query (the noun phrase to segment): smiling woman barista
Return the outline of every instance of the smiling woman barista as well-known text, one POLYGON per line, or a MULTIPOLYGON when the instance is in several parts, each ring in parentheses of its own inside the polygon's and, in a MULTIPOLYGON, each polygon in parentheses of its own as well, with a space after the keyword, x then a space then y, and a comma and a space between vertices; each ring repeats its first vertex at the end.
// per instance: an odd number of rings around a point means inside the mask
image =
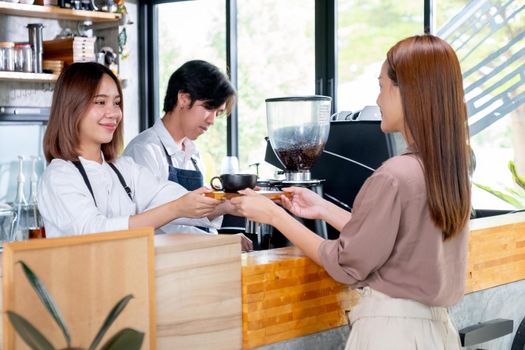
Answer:
MULTIPOLYGON (((159 179, 168 179, 181 185, 190 191, 201 187, 204 183, 203 164, 194 140, 207 131, 214 123, 217 116, 229 114, 235 102, 235 91, 228 79, 217 67, 205 61, 199 60, 193 60, 185 63, 172 74, 169 81, 164 102, 164 116, 151 127, 140 134, 131 141, 125 149, 124 154, 131 157, 138 163, 149 168, 159 179)), ((172 231, 191 232, 203 232, 197 228, 173 226, 172 231)), ((234 209, 229 202, 224 202, 221 206, 224 213, 235 214, 234 209)), ((252 247, 251 242, 243 237, 243 249, 249 251, 252 247)), ((213 223, 219 225, 222 217, 218 217, 213 223)))

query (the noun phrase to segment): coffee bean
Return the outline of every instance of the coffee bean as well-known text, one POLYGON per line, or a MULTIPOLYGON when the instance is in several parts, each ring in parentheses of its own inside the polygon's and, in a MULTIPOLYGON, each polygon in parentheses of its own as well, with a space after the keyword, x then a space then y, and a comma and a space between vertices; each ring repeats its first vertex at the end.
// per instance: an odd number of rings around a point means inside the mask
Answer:
POLYGON ((299 143, 294 145, 294 147, 287 148, 283 148, 275 149, 275 151, 281 161, 287 170, 295 171, 302 170, 309 170, 317 159, 321 153, 324 147, 324 144, 299 143))

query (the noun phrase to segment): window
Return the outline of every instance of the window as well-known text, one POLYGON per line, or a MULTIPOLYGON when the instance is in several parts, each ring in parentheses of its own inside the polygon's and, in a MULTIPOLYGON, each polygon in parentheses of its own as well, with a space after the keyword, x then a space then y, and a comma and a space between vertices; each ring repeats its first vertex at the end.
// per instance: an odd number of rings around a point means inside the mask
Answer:
MULTIPOLYGON (((159 79, 159 110, 162 111, 166 88, 171 74, 186 61, 197 59, 205 60, 219 67, 223 72, 227 72, 226 63, 226 48, 225 39, 226 35, 225 2, 214 0, 201 0, 197 1, 185 1, 158 5, 159 79)), ((218 173, 220 161, 226 154, 226 117, 217 117, 214 126, 196 141, 206 168, 206 174, 210 177, 218 173)))
POLYGON ((265 99, 271 97, 306 95, 315 95, 315 41, 314 36, 315 0, 289 0, 285 2, 278 0, 237 0, 238 38, 238 72, 239 144, 241 168, 247 169, 251 164, 260 163, 260 177, 273 177, 273 167, 263 161, 267 142, 263 139, 267 134, 265 99))
POLYGON ((438 2, 437 34, 451 44, 456 51, 462 67, 471 135, 471 142, 476 158, 476 169, 473 176, 473 207, 479 209, 515 209, 520 208, 499 199, 479 187, 483 186, 506 193, 522 202, 525 208, 525 192, 515 184, 508 168, 509 161, 514 161, 520 173, 525 175, 525 78, 522 74, 525 70, 525 8, 519 1, 510 1, 496 0, 477 2, 443 0, 438 2))
POLYGON ((402 1, 380 0, 363 1, 351 0, 339 0, 337 4, 338 8, 337 38, 338 56, 337 70, 338 72, 337 111, 357 111, 368 105, 376 105, 376 100, 379 90, 377 79, 388 49, 399 40, 409 36, 423 33, 423 1, 418 0, 402 1))
MULTIPOLYGON (((525 61, 525 10, 520 1, 496 0, 480 1, 458 0, 434 0, 436 28, 435 33, 451 44, 457 52, 463 70, 472 146, 476 156, 477 168, 473 176, 474 182, 498 190, 509 188, 516 193, 522 191, 521 200, 525 203, 525 193, 515 185, 507 168, 508 161, 514 160, 520 174, 525 175, 525 61)), ((237 0, 237 62, 238 90, 238 135, 241 170, 256 171, 250 164, 259 163, 261 177, 272 177, 274 168, 264 161, 266 126, 265 99, 269 97, 315 94, 315 0, 237 0)), ((412 0, 403 2, 388 0, 337 0, 337 70, 337 111, 357 111, 368 105, 375 105, 378 92, 377 77, 386 52, 393 44, 405 37, 423 33, 424 1, 412 0)), ((157 5, 159 17, 159 86, 161 100, 169 76, 177 66, 190 59, 199 58, 208 60, 226 71, 226 4, 229 0, 196 0, 157 5)), ((222 118, 198 142, 208 167, 208 174, 217 174, 221 160, 226 154, 226 119, 222 118)), ((473 204, 475 208, 512 209, 512 205, 498 199, 475 185, 473 189, 473 204)))

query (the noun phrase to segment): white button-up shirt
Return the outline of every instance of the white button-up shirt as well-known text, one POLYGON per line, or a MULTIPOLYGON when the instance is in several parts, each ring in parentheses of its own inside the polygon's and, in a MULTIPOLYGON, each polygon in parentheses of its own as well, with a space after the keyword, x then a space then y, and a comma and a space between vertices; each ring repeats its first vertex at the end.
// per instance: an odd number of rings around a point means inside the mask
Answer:
POLYGON ((167 180, 169 175, 169 166, 166 154, 163 145, 171 158, 173 166, 180 169, 191 170, 196 170, 191 158, 196 160, 199 170, 203 174, 203 178, 206 178, 205 169, 204 165, 201 160, 199 152, 195 143, 188 139, 184 139, 184 150, 179 147, 171 136, 161 120, 158 120, 152 127, 144 131, 135 137, 127 146, 123 155, 132 157, 137 163, 148 168, 161 180, 167 180))
MULTIPOLYGON (((191 158, 195 159, 198 167, 204 178, 206 179, 205 168, 195 143, 188 139, 184 139, 184 150, 177 145, 162 121, 158 120, 152 127, 144 131, 138 135, 129 143, 124 151, 124 155, 132 158, 139 164, 149 169, 161 181, 169 179, 169 165, 164 147, 171 158, 173 166, 180 169, 191 170, 196 170, 191 158)), ((171 232, 198 233, 206 233, 196 227, 187 227, 168 224, 171 226, 166 226, 165 230, 171 232)), ((212 221, 214 227, 218 228, 221 226, 223 217, 219 216, 212 221)), ((211 233, 216 233, 212 228, 211 233)))
MULTIPOLYGON (((129 198, 116 174, 105 161, 101 164, 79 157, 85 170, 92 188, 96 204, 78 169, 71 162, 55 158, 46 169, 43 175, 38 195, 39 209, 44 221, 46 236, 53 237, 129 229, 129 216, 154 208, 178 198, 188 192, 181 186, 172 182, 159 180, 147 169, 137 164, 130 157, 121 157, 114 163, 124 178, 127 185, 131 190, 133 201, 129 198)), ((179 218, 171 222, 181 225, 191 225, 209 227, 215 227, 207 218, 194 219, 184 218, 179 218)), ((161 232, 171 232, 168 227, 171 223, 157 230, 161 232)))

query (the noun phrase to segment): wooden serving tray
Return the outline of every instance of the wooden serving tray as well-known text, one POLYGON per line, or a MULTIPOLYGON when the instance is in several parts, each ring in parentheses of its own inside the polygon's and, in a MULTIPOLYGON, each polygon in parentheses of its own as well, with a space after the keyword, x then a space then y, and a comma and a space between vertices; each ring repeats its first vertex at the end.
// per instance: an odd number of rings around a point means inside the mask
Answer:
MULTIPOLYGON (((206 193, 205 192, 205 196, 212 198, 219 199, 230 199, 235 197, 242 196, 242 194, 238 193, 231 193, 220 191, 214 191, 206 193)), ((279 200, 282 194, 290 198, 292 197, 292 193, 288 192, 278 191, 256 191, 257 193, 262 195, 272 200, 279 200)))

